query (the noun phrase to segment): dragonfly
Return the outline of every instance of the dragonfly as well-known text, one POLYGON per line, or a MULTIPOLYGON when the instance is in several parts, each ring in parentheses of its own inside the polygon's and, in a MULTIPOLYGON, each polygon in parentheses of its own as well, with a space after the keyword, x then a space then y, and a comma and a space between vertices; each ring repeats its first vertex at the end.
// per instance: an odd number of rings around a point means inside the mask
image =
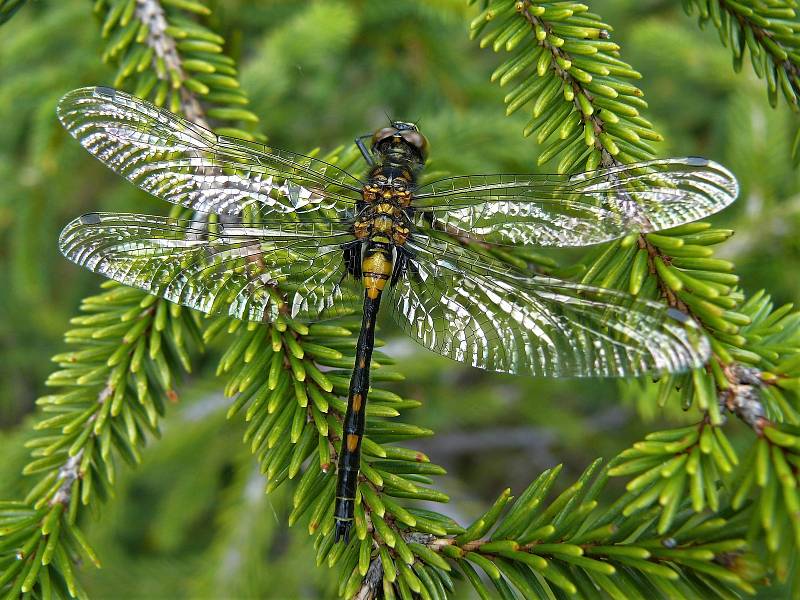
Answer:
POLYGON ((338 459, 334 535, 347 541, 354 514, 376 321, 382 302, 401 330, 431 351, 488 371, 551 377, 622 377, 681 372, 703 365, 709 355, 709 343, 693 317, 665 304, 625 293, 519 270, 487 253, 484 249, 523 246, 567 247, 593 245, 630 235, 675 227, 714 214, 734 201, 739 191, 733 173, 713 161, 694 157, 660 159, 572 175, 500 174, 458 176, 420 183, 430 146, 415 123, 396 121, 356 140, 368 166, 364 178, 317 158, 217 134, 148 102, 108 87, 73 90, 60 100, 57 111, 62 124, 91 154, 141 189, 186 209, 176 218, 138 214, 88 213, 67 224, 59 239, 60 250, 70 260, 104 276, 202 312, 267 323, 284 316, 308 323, 360 312, 362 316, 338 459))

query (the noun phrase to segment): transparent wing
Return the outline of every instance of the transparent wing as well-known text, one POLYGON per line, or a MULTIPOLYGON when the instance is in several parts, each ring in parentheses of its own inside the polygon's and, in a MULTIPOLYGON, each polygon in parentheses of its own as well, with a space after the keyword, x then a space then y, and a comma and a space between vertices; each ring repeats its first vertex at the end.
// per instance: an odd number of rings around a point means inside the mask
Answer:
POLYGON ((58 115, 63 125, 87 150, 112 169, 147 192, 173 203, 203 212, 238 217, 249 207, 264 219, 280 218, 281 214, 322 210, 332 220, 345 219, 347 211, 355 206, 362 183, 344 170, 317 159, 238 139, 221 136, 143 100, 109 88, 96 87, 79 89, 68 93, 59 102, 58 115))
POLYGON ((109 278, 206 313, 225 314, 244 320, 271 321, 282 312, 304 321, 336 317, 360 309, 360 289, 348 274, 341 245, 354 238, 328 225, 302 223, 290 224, 271 222, 237 225, 211 224, 206 220, 182 220, 148 215, 109 213, 89 213, 69 223, 62 232, 59 243, 62 254, 76 263, 109 278))
POLYGON ((720 210, 734 201, 738 193, 738 185, 734 176, 720 164, 701 158, 689 157, 657 160, 573 175, 478 175, 448 178, 423 185, 415 191, 413 205, 419 209, 415 218, 417 224, 496 244, 526 244, 542 246, 579 246, 600 243, 632 233, 661 230, 703 218, 720 210))
POLYGON ((545 277, 525 276, 457 244, 416 234, 406 245, 413 256, 403 278, 399 279, 390 291, 393 301, 389 304, 397 322, 409 335, 431 350, 464 363, 492 371, 561 377, 637 376, 646 373, 679 372, 703 364, 709 354, 708 342, 694 322, 684 314, 659 303, 637 298, 618 291, 596 288, 545 277))

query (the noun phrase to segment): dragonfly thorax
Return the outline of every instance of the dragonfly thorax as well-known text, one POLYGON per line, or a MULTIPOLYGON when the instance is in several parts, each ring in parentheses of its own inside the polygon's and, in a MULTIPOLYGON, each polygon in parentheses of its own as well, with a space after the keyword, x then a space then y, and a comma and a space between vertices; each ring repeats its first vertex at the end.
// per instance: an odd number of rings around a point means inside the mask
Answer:
POLYGON ((381 172, 373 175, 366 186, 362 190, 363 207, 354 224, 354 234, 356 238, 400 245, 404 244, 408 236, 409 231, 407 210, 411 203, 412 195, 409 189, 410 174, 394 174, 383 168, 381 172))
POLYGON ((354 223, 354 228, 353 232, 355 237, 362 240, 370 240, 388 244, 403 245, 407 239, 409 233, 408 218, 403 206, 399 205, 390 198, 389 200, 367 205, 354 223))
POLYGON ((368 204, 373 204, 387 202, 392 203, 404 208, 409 206, 412 197, 409 188, 409 182, 412 180, 411 173, 402 173, 395 175, 382 172, 371 177, 369 182, 362 190, 362 199, 368 204))

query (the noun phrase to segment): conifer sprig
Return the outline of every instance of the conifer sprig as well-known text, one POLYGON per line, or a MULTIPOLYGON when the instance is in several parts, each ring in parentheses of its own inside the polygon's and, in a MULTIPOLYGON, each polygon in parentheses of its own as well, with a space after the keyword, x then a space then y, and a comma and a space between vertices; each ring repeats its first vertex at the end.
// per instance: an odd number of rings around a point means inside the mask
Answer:
MULTIPOLYGON (((656 233, 626 238, 594 249, 577 266, 562 272, 594 285, 624 289, 634 294, 656 297, 693 316, 708 334, 714 354, 706 367, 681 376, 668 377, 661 383, 657 401, 662 405, 678 388, 683 408, 696 407, 705 415, 702 422, 686 431, 658 433, 620 456, 612 474, 639 474, 629 484, 631 499, 625 509, 631 515, 649 506, 658 506, 658 531, 668 530, 688 488, 691 492, 691 509, 720 511, 719 484, 748 471, 735 468, 738 459, 721 430, 725 408, 749 424, 758 437, 753 447, 764 447, 764 427, 774 436, 786 433, 781 422, 794 423, 798 398, 791 373, 773 374, 770 369, 780 366, 793 368, 800 350, 791 306, 773 312, 769 299, 761 292, 746 302, 731 262, 715 258, 713 248, 734 233, 699 222, 656 233)), ((628 88, 626 94, 609 84, 608 78, 637 77, 637 73, 619 58, 618 46, 608 39, 611 28, 583 4, 568 2, 489 2, 472 24, 473 36, 481 35, 480 43, 511 54, 491 76, 502 85, 518 79, 518 85, 505 97, 509 113, 524 107, 533 116, 524 133, 538 132, 537 139, 544 147, 538 164, 557 158, 559 173, 651 158, 655 149, 637 144, 638 153, 618 151, 634 143, 607 126, 608 97, 598 93, 604 84, 616 91, 611 121, 620 115, 631 115, 620 126, 643 125, 637 111, 646 106, 638 89, 628 88), (606 65, 613 63, 621 70, 612 75, 606 65), (580 52, 577 71, 573 58, 580 52)), ((785 446, 767 455, 763 473, 779 470, 774 464, 791 464, 785 457, 785 446)), ((798 540, 782 536, 784 556, 796 556, 798 540)), ((797 470, 781 469, 789 489, 799 480, 797 470)), ((789 569, 781 568, 772 545, 769 563, 784 577, 789 569)), ((784 507, 783 512, 792 523, 800 523, 800 514, 784 507)), ((789 495, 786 506, 793 507, 794 497, 789 495)), ((652 142, 661 138, 652 131, 652 142)))
POLYGON ((612 27, 605 23, 584 4, 573 2, 544 2, 499 0, 490 2, 471 23, 471 36, 480 38, 481 47, 491 46, 495 52, 504 50, 511 55, 491 75, 500 85, 515 84, 505 97, 508 115, 524 107, 530 111, 531 119, 523 131, 526 136, 536 132, 536 140, 543 146, 537 160, 541 166, 558 155, 557 172, 585 171, 618 163, 629 163, 651 158, 655 152, 650 143, 663 139, 639 111, 647 106, 642 92, 633 82, 642 76, 618 57, 620 47, 609 39, 612 27))
POLYGON ((72 349, 52 358, 60 367, 46 382, 60 391, 36 401, 44 414, 35 427, 40 433, 29 444, 32 458, 23 473, 38 478, 23 502, 5 505, 0 546, 1 585, 10 584, 10 598, 36 590, 43 595, 82 597, 82 592, 71 565, 85 556, 98 567, 100 563, 78 529, 81 513, 108 498, 115 481, 118 459, 133 465, 139 462, 141 448, 149 436, 157 435, 159 420, 165 409, 165 401, 175 401, 174 372, 190 368, 189 355, 199 338, 199 329, 191 312, 133 289, 107 282, 103 293, 83 300, 83 314, 71 320, 75 327, 64 336, 72 349))
MULTIPOLYGON (((560 155, 559 172, 651 158, 655 150, 648 145, 637 152, 620 153, 602 139, 611 140, 617 149, 626 147, 613 111, 603 104, 602 90, 613 96, 617 113, 631 116, 621 126, 642 125, 637 109, 647 106, 639 89, 623 88, 621 77, 634 78, 639 75, 619 58, 619 47, 608 39, 611 28, 579 2, 491 2, 472 23, 473 36, 481 35, 480 44, 512 54, 491 76, 502 85, 516 79, 521 81, 506 99, 512 109, 528 108, 533 118, 525 133, 537 131, 544 148, 539 157, 540 164, 560 155), (573 120, 584 134, 575 136, 566 124, 573 120), (596 158, 576 162, 573 157, 586 155, 596 158), (612 95, 606 88, 627 90, 612 95), (582 68, 575 65, 574 56, 580 57, 582 68), (611 123, 601 117, 612 112, 611 123), (616 64, 617 71, 609 70, 607 64, 616 64)), ((738 332, 751 321, 749 316, 737 310, 744 300, 731 262, 714 258, 713 246, 722 243, 734 232, 713 228, 707 223, 698 222, 643 236, 631 236, 592 251, 571 274, 580 276, 583 283, 626 289, 633 294, 660 296, 673 306, 696 317, 710 335, 715 355, 706 373, 701 370, 667 383, 691 390, 691 396, 704 411, 710 411, 712 422, 720 423, 719 411, 713 399, 726 386, 725 367, 741 358, 745 362, 752 358, 744 347, 747 340, 738 332)), ((647 124, 653 142, 662 137, 647 124)))
MULTIPOLYGON (((491 75, 503 85, 515 80, 520 82, 505 98, 509 112, 525 108, 533 117, 523 133, 538 132, 537 139, 544 146, 538 158, 539 165, 559 156, 558 172, 572 172, 653 158, 655 150, 650 143, 663 138, 638 112, 647 106, 641 91, 630 82, 641 76, 619 57, 619 46, 610 40, 611 27, 580 2, 492 1, 472 22, 472 36, 480 36, 480 44, 512 54, 491 75)), ((631 293, 664 298, 670 305, 694 316, 711 336, 714 349, 725 365, 733 359, 716 341, 720 337, 730 341, 749 320, 735 309, 744 300, 729 262, 713 258, 713 247, 732 235, 730 230, 710 229, 709 223, 691 223, 668 231, 628 237, 591 252, 577 268, 562 274, 580 277, 582 283, 625 289, 631 293)), ((683 386, 691 378, 698 384, 691 388, 701 409, 713 411, 713 422, 719 422, 718 411, 707 399, 714 395, 710 375, 699 370, 677 381, 683 386)))
POLYGON ((10 19, 24 4, 26 0, 0 0, 0 25, 1 25, 10 19))
POLYGON ((96 0, 95 9, 101 19, 101 34, 105 41, 103 60, 118 65, 113 87, 129 87, 136 96, 150 100, 158 106, 164 106, 198 124, 208 127, 208 120, 214 120, 216 133, 252 140, 260 137, 250 130, 259 117, 247 109, 248 97, 240 87, 235 61, 223 52, 225 39, 198 21, 196 17, 208 16, 212 11, 204 4, 195 0, 96 0))
POLYGON ((777 106, 779 96, 783 96, 789 106, 796 112, 800 93, 800 39, 797 34, 800 30, 800 24, 796 20, 797 3, 793 0, 781 0, 770 2, 747 0, 734 2, 727 0, 683 0, 684 10, 690 15, 697 14, 699 26, 703 27, 710 22, 718 31, 721 42, 732 51, 734 69, 739 72, 748 53, 754 71, 758 77, 766 82, 769 101, 772 107, 777 106))
MULTIPOLYGON (((46 597, 80 597, 84 596, 71 565, 85 555, 99 564, 77 527, 84 509, 106 499, 116 478, 116 461, 120 459, 134 466, 139 460, 141 447, 149 436, 158 435, 158 424, 167 402, 176 400, 175 380, 177 371, 191 371, 191 353, 202 346, 198 316, 182 307, 111 282, 103 284, 106 291, 83 301, 83 314, 73 319, 74 328, 64 335, 72 349, 53 358, 60 368, 46 382, 60 391, 37 400, 44 414, 35 427, 42 433, 30 442, 32 459, 23 472, 38 478, 23 503, 4 503, 0 536, 0 587, 11 597, 35 592, 46 597)), ((155 0, 100 0, 94 4, 106 45, 102 60, 118 65, 117 85, 136 85, 139 93, 206 126, 208 118, 239 122, 256 120, 241 105, 247 102, 244 92, 239 91, 232 60, 222 53, 223 39, 190 18, 195 14, 208 14, 209 8, 192 1, 159 3, 155 0), (200 100, 214 94, 210 109, 200 100), (193 69, 203 73, 192 76, 193 69)), ((230 126, 225 132, 253 139, 253 134, 230 126)))
MULTIPOLYGON (((632 519, 626 510, 632 498, 630 491, 606 508, 601 508, 597 499, 608 481, 608 473, 597 461, 572 485, 548 502, 561 469, 560 465, 544 472, 516 499, 505 489, 490 508, 459 535, 444 537, 408 534, 403 538, 411 550, 411 568, 389 563, 389 569, 384 568, 383 589, 386 598, 412 598, 411 591, 423 598, 441 598, 451 579, 449 574, 454 566, 483 598, 514 597, 513 589, 525 598, 559 597, 562 593, 588 598, 603 594, 613 598, 645 597, 650 588, 665 598, 680 597, 726 598, 734 588, 750 594, 755 590, 749 581, 760 568, 746 549, 742 519, 734 510, 725 519, 714 515, 695 515, 684 506, 667 528, 660 530, 658 509, 644 510, 632 519), (497 590, 493 595, 487 581, 497 590)), ((369 574, 376 562, 387 563, 382 554, 365 570, 357 571, 355 555, 350 558, 354 572, 369 574)), ((364 586, 374 590, 375 584, 367 575, 364 586)))
MULTIPOLYGON (((722 363, 712 362, 720 404, 750 426, 759 438, 748 449, 740 467, 729 478, 733 507, 738 508, 751 504, 750 540, 754 547, 764 551, 779 580, 784 581, 791 576, 793 589, 800 589, 800 576, 797 572, 797 559, 800 546, 800 518, 797 489, 800 478, 797 455, 800 388, 798 376, 800 372, 800 314, 789 305, 775 308, 769 296, 762 290, 743 303, 737 311, 749 319, 739 329, 717 336, 721 343, 715 349, 722 363)), ((713 0, 684 0, 683 5, 688 14, 697 13, 701 28, 710 21, 717 28, 721 42, 732 50, 734 70, 740 72, 747 52, 755 74, 766 81, 769 104, 776 108, 780 94, 793 112, 797 113, 800 90, 800 26, 797 22, 797 3, 791 0, 773 2, 713 0)), ((799 160, 800 134, 798 129, 793 149, 795 164, 799 160)))
MULTIPOLYGON (((692 15, 696 14, 701 28, 710 23, 718 30, 720 41, 732 51, 733 68, 740 73, 748 52, 753 70, 758 78, 765 80, 768 99, 773 108, 777 106, 779 97, 783 97, 791 110, 796 113, 800 110, 800 24, 797 20, 797 3, 793 0, 780 0, 769 2, 758 0, 683 0, 682 4, 687 14, 692 15)), ((792 149, 792 155, 796 166, 800 161, 800 129, 798 129, 792 149)))

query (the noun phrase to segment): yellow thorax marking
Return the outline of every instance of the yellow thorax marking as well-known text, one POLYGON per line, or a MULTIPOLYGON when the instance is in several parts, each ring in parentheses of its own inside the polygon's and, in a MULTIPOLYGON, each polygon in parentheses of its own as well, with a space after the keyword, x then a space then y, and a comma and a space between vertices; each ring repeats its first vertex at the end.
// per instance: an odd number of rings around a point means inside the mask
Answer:
MULTIPOLYGON (((402 199, 404 203, 400 206, 393 202, 379 202, 371 205, 359 219, 354 223, 353 232, 354 236, 359 239, 371 238, 375 241, 403 245, 408 238, 409 230, 405 223, 403 206, 407 206, 410 202, 410 192, 396 192, 395 201, 400 194, 406 194, 402 199)), ((367 198, 366 190, 371 190, 371 186, 365 186, 365 199, 367 198)))
POLYGON ((373 183, 369 183, 362 188, 362 197, 365 202, 369 204, 377 203, 381 204, 385 204, 394 210, 398 206, 404 208, 410 205, 411 199, 411 191, 407 189, 398 189, 390 185, 377 185, 373 183), (390 204, 384 201, 392 201, 390 204))
POLYGON ((384 216, 379 216, 374 220, 373 225, 373 230, 380 233, 389 233, 392 231, 394 224, 391 218, 388 218, 384 216))

